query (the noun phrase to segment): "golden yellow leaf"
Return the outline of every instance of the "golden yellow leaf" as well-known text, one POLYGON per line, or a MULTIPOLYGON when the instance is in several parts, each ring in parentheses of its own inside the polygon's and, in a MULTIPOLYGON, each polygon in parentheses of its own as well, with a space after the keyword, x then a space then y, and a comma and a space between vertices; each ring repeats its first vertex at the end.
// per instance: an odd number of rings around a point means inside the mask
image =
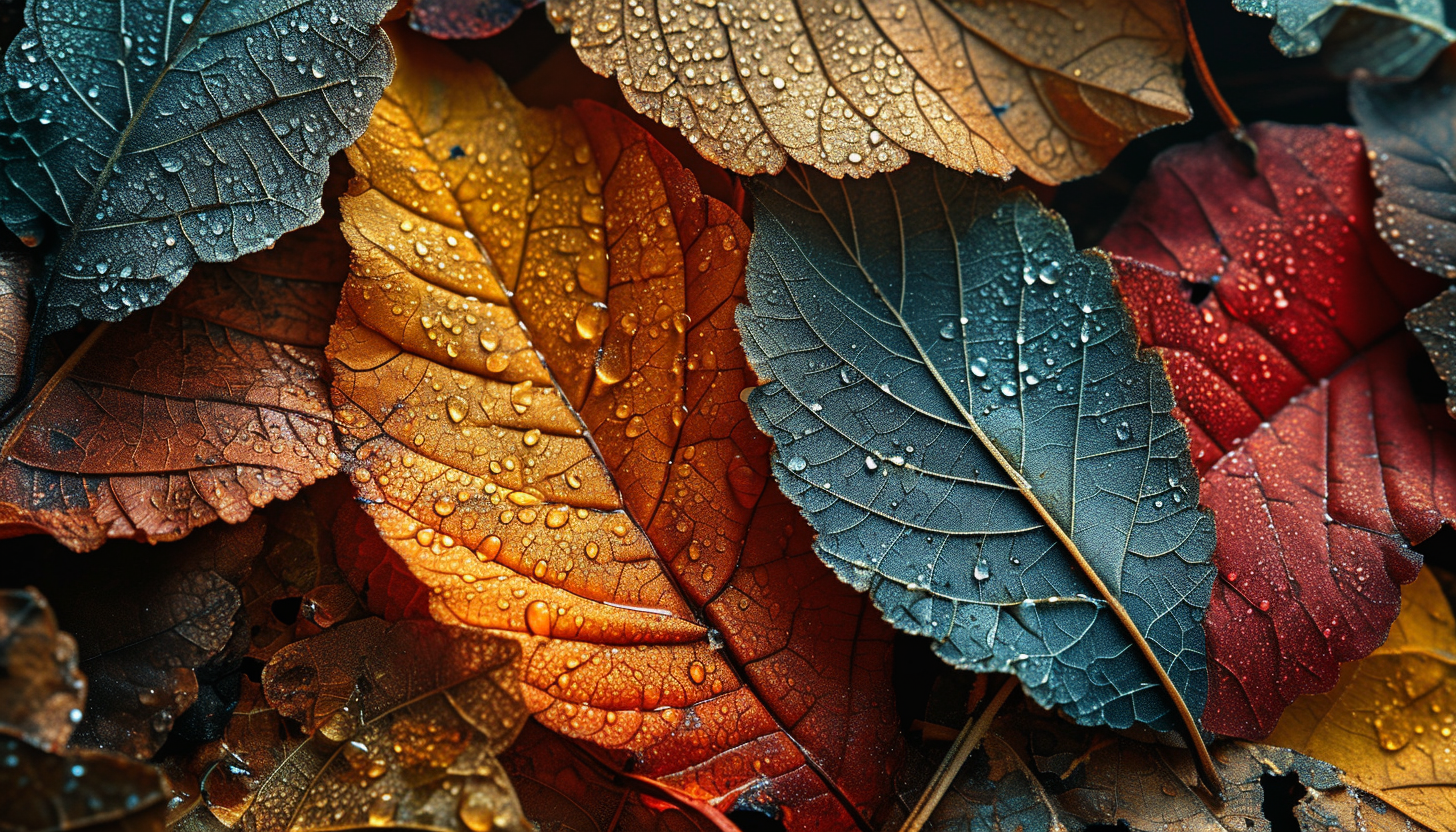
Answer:
POLYGON ((1287 747, 1338 766, 1354 782, 1434 830, 1456 830, 1456 699, 1456 618, 1436 579, 1428 569, 1402 592, 1403 608, 1384 645, 1366 658, 1344 666, 1338 685, 1328 693, 1299 698, 1284 713, 1268 744, 1287 747))
POLYGON ((1039 3, 942 0, 716 0, 647 4, 637 0, 550 0, 548 10, 589 66, 603 75, 617 75, 627 99, 637 110, 681 131, 710 160, 744 174, 777 173, 790 158, 837 176, 862 176, 898 168, 916 151, 958 170, 1008 176, 1016 167, 1042 182, 1061 182, 1097 172, 1134 136, 1190 117, 1179 73, 1185 45, 1174 0, 1055 0, 1039 3))
POLYGON ((343 204, 355 261, 329 347, 345 468, 381 535, 428 590, 433 619, 506 633, 523 645, 520 669, 527 706, 551 730, 634 754, 633 773, 662 779, 698 799, 782 808, 790 829, 843 828, 865 820, 886 796, 899 740, 888 675, 890 632, 870 603, 836 580, 811 552, 809 528, 768 477, 769 440, 754 428, 740 394, 752 380, 732 321, 741 296, 748 229, 726 205, 705 197, 682 165, 626 117, 594 104, 543 112, 522 107, 486 67, 443 56, 436 45, 399 32, 397 77, 350 157, 360 175, 343 204))

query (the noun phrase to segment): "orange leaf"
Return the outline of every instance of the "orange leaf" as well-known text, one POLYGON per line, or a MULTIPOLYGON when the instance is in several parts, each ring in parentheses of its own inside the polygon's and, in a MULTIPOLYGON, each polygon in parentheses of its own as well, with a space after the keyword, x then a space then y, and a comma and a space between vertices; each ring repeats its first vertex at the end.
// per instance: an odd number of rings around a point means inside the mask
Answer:
MULTIPOLYGON (((97 328, 68 355, 56 355, 29 406, 3 428, 3 457, 0 461, 0 537, 44 531, 78 552, 95 548, 111 537, 153 542, 176 539, 216 519, 238 524, 267 501, 290 498, 302 487, 335 472, 338 466, 322 372, 322 351, 348 254, 328 218, 284 237, 276 247, 224 265, 202 264, 158 307, 97 328)), ((0 393, 11 389, 25 339, 23 320, 30 263, 10 258, 0 264, 0 327, 10 336, 0 355, 0 393)))
POLYGON ((521 671, 528 707, 552 730, 634 754, 634 770, 725 808, 738 799, 785 810, 790 828, 845 828, 863 821, 886 797, 900 747, 889 681, 890 634, 868 602, 837 581, 810 552, 811 530, 767 478, 769 442, 754 428, 739 394, 752 383, 732 319, 741 296, 748 229, 725 205, 701 195, 690 173, 628 119, 592 103, 548 112, 522 108, 485 66, 462 62, 406 33, 395 33, 400 67, 365 136, 349 153, 359 175, 342 207, 355 262, 329 347, 347 469, 382 534, 430 591, 434 619, 508 632, 523 644, 521 671))

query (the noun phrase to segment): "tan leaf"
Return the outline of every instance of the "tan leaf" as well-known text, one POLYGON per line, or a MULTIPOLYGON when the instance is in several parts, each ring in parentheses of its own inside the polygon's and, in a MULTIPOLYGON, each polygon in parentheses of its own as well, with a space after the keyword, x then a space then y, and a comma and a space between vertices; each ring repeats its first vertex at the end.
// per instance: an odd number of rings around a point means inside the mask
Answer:
POLYGON ((1017 167, 1041 182, 1058 183, 1096 172, 1137 134, 1190 117, 1179 74, 1184 45, 1177 4, 1169 0, 1124 0, 985 3, 966 0, 729 0, 651 5, 637 0, 550 0, 548 10, 590 67, 603 75, 617 75, 628 100, 637 110, 681 131, 710 160, 743 174, 777 173, 790 158, 838 177, 898 169, 915 151, 961 171, 1007 176, 1017 167))

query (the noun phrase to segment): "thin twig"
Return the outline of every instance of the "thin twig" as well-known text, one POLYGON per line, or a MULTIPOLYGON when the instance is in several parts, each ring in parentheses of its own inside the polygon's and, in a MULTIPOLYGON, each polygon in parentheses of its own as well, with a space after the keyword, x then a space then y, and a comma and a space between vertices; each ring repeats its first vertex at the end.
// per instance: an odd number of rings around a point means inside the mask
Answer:
POLYGON ((1179 0, 1178 4, 1182 20, 1191 61, 1200 86, 1221 120, 1235 140, 1249 149, 1257 160, 1257 147, 1248 134, 1243 124, 1219 91, 1207 64, 1197 36, 1188 5, 1187 0, 1179 0))
POLYGON ((1011 676, 1002 686, 978 717, 969 720, 947 753, 936 773, 907 819, 901 826, 899 832, 918 832, 924 826, 950 786, 969 755, 977 748, 989 729, 999 710, 1018 685, 1017 677, 1011 676))

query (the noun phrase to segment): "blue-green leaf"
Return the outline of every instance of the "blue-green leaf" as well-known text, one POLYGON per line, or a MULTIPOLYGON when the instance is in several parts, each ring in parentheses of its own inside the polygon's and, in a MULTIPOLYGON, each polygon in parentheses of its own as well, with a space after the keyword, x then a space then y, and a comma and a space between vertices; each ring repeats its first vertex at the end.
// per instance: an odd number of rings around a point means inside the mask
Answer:
POLYGON ((47 265, 37 291, 35 339, 86 318, 117 320, 136 309, 158 304, 197 261, 222 262, 266 247, 283 233, 321 218, 320 198, 330 156, 360 135, 393 69, 392 51, 378 23, 395 0, 32 0, 26 11, 25 27, 8 48, 0 91, 0 220, 24 239, 47 244, 47 265))
POLYGON ((1418 76, 1456 37, 1446 24, 1443 0, 1232 0, 1236 10, 1275 20, 1269 39, 1287 57, 1302 57, 1323 51, 1326 65, 1338 75, 1349 75, 1362 68, 1380 77, 1411 78, 1418 76))
POLYGON ((1038 703, 1061 708, 1080 723, 1182 729, 1198 744, 1195 716, 1203 710, 1206 687, 1203 617, 1213 581, 1213 517, 1198 509, 1198 483, 1167 379, 1156 356, 1141 352, 1105 254, 1076 251, 1065 224, 1023 190, 1003 194, 992 181, 916 162, 893 174, 841 182, 801 169, 757 181, 747 284, 750 303, 738 312, 748 356, 765 383, 749 397, 755 419, 776 441, 775 475, 819 533, 815 550, 845 580, 871 596, 895 627, 935 639, 938 654, 957 667, 1015 673, 1038 703))

